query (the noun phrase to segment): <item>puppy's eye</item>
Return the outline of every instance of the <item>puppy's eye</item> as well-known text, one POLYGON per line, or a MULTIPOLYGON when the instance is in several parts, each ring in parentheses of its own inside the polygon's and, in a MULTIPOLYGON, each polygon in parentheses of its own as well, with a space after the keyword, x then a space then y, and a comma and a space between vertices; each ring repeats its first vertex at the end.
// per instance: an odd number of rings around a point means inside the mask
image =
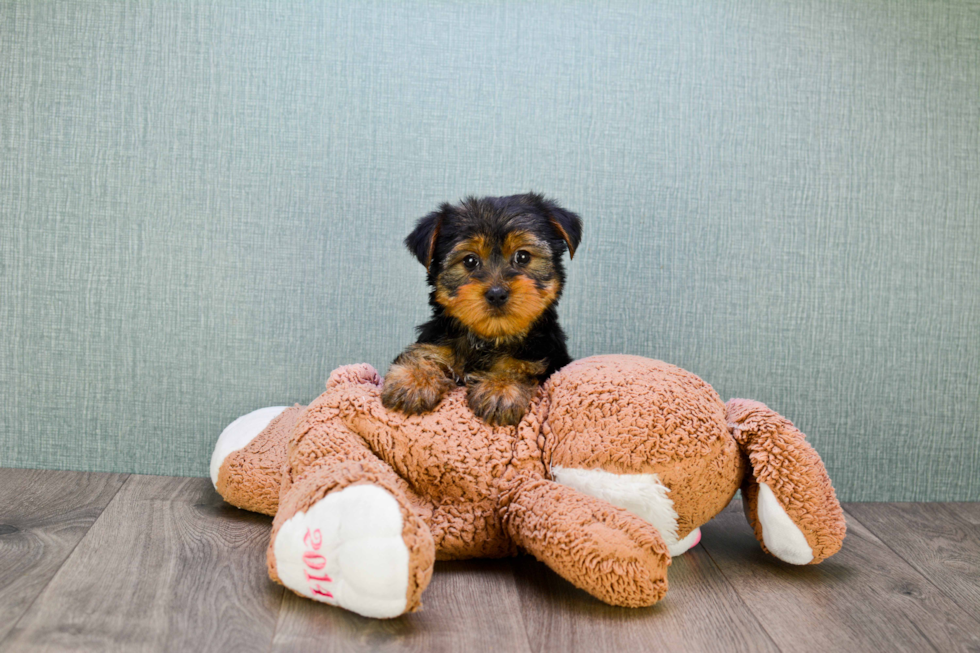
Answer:
POLYGON ((530 262, 531 256, 526 250, 520 250, 516 252, 514 257, 515 263, 520 266, 525 266, 530 262))
POLYGON ((464 266, 467 270, 473 270, 477 268, 479 264, 479 259, 474 255, 470 254, 465 257, 462 262, 464 266))

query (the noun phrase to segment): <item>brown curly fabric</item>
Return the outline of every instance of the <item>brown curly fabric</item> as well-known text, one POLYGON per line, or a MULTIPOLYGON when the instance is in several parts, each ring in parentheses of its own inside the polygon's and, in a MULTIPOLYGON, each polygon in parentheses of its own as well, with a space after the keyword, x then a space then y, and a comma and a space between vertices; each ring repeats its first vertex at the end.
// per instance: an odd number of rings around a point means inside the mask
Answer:
POLYGON ((744 464, 741 454, 726 425, 725 407, 712 387, 695 375, 673 365, 636 356, 596 356, 571 363, 549 379, 546 385, 551 399, 551 408, 544 429, 543 458, 549 466, 595 469, 621 474, 654 473, 669 490, 678 518, 678 537, 682 537, 709 520, 728 504, 739 486, 744 464))
POLYGON ((435 557, 435 548, 431 534, 424 520, 412 506, 413 502, 406 496, 403 485, 391 469, 379 461, 364 460, 343 462, 329 461, 316 465, 294 481, 292 489, 284 499, 274 521, 267 554, 267 564, 271 580, 281 583, 276 568, 274 545, 279 530, 284 523, 298 512, 304 512, 329 493, 356 485, 371 484, 382 488, 392 494, 400 506, 402 518, 402 538, 409 553, 409 580, 406 595, 406 612, 413 612, 421 607, 421 594, 431 579, 435 557))
POLYGON ((640 607, 652 605, 661 599, 667 591, 666 571, 671 562, 666 545, 655 528, 645 521, 624 510, 551 481, 529 478, 507 501, 505 516, 509 534, 519 546, 550 566, 571 583, 610 604, 628 607, 640 607))
POLYGON ((289 439, 297 421, 307 408, 296 403, 276 417, 245 447, 229 454, 225 459, 219 471, 216 489, 227 502, 239 508, 272 516, 276 514, 278 507, 283 464, 289 439))
MULTIPOLYGON (((285 520, 333 491, 355 484, 373 483, 389 491, 401 505, 406 546, 411 550, 409 604, 413 609, 431 574, 432 559, 507 556, 525 549, 552 567, 558 574, 608 603, 632 606, 650 605, 664 596, 670 559, 662 536, 652 525, 633 514, 553 481, 553 467, 606 471, 615 474, 654 474, 669 491, 680 538, 708 521, 726 506, 745 477, 746 510, 758 536, 762 535, 754 513, 757 482, 766 482, 810 543, 816 563, 839 549, 844 533, 843 516, 820 458, 791 423, 761 404, 736 399, 724 405, 714 390, 697 376, 669 364, 634 356, 597 356, 570 363, 539 388, 524 418, 517 427, 491 427, 476 418, 467 405, 465 388, 452 390, 432 413, 410 416, 384 409, 380 399, 382 380, 370 365, 348 365, 332 372, 324 393, 307 407, 290 409, 236 456, 229 456, 219 473, 221 491, 240 505, 267 512, 278 509, 272 537, 285 520), (268 499, 279 483, 278 503, 268 499)), ((270 575, 277 576, 270 556, 270 575)))
POLYGON ((846 525, 843 513, 828 475, 817 453, 805 440, 805 436, 788 420, 759 402, 741 399, 731 399, 727 405, 728 419, 734 438, 747 453, 752 471, 743 484, 743 508, 760 544, 768 552, 763 541, 761 524, 757 517, 759 482, 768 485, 782 507, 805 536, 814 556, 810 564, 816 564, 840 550, 846 531, 846 525))

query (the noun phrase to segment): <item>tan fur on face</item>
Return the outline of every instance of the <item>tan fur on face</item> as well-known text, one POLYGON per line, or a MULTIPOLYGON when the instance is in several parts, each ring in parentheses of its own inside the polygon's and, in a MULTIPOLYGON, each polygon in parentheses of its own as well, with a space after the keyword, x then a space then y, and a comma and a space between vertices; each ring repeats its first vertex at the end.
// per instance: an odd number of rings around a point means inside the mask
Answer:
POLYGON ((554 301, 557 295, 557 280, 551 280, 540 290, 529 277, 519 276, 507 283, 512 296, 502 311, 490 307, 486 301, 485 294, 491 283, 470 282, 459 287, 454 297, 442 288, 437 290, 436 300, 446 308, 448 314, 457 319, 480 337, 491 340, 518 339, 526 335, 532 324, 554 301))
POLYGON ((534 255, 540 256, 546 260, 550 258, 550 250, 545 242, 528 232, 524 231, 515 231, 508 234, 505 238, 502 249, 502 253, 505 260, 510 260, 517 251, 523 249, 534 255))
POLYGON ((401 411, 407 414, 418 414, 430 411, 436 407, 446 393, 456 385, 453 379, 454 371, 454 356, 451 348, 447 347, 423 344, 417 344, 411 346, 397 358, 390 368, 385 378, 382 394, 383 405, 387 408, 401 411))
POLYGON ((524 337, 534 322, 556 299, 559 289, 557 279, 552 277, 550 250, 545 242, 527 231, 515 231, 507 235, 500 251, 503 264, 495 268, 491 267, 492 246, 483 236, 475 236, 457 245, 447 257, 446 268, 436 281, 436 300, 447 309, 447 313, 458 320, 481 338, 499 341, 518 340, 524 337), (486 290, 496 285, 507 285, 511 297, 503 308, 490 307, 485 298, 486 290), (511 268, 514 255, 520 250, 527 251, 531 256, 530 262, 508 280, 504 270, 511 268), (473 278, 463 265, 463 261, 469 253, 480 257, 482 278, 473 278))
POLYGON ((461 263, 467 254, 472 253, 481 259, 481 261, 486 261, 490 256, 492 252, 492 248, 484 236, 477 235, 457 245, 450 253, 447 257, 448 265, 455 265, 461 263))

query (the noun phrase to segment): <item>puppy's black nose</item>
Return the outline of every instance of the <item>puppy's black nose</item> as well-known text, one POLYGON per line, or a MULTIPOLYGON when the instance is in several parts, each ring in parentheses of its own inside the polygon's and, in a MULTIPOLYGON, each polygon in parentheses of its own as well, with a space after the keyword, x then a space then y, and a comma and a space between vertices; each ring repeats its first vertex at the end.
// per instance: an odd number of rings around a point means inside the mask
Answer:
POLYGON ((505 304, 509 297, 509 289, 503 286, 494 286, 486 291, 485 298, 490 305, 496 307, 500 307, 505 304))

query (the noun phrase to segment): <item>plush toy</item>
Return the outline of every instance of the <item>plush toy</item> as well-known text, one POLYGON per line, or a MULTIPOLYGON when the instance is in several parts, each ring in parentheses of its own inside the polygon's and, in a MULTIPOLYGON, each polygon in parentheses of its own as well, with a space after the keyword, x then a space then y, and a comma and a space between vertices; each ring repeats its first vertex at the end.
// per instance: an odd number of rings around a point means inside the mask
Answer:
POLYGON ((263 408, 240 418, 224 429, 211 460, 211 477, 224 500, 239 507, 275 516, 267 556, 270 576, 298 594, 371 617, 388 618, 416 610, 432 573, 434 560, 510 556, 526 550, 575 585, 613 606, 650 606, 665 595, 670 561, 699 542, 699 527, 721 512, 741 486, 745 513, 765 551, 791 564, 816 564, 839 550, 845 533, 844 517, 820 457, 790 422, 762 404, 736 398, 724 405, 712 387, 689 372, 659 361, 630 356, 597 356, 572 362, 547 380, 517 427, 490 427, 468 409, 464 387, 451 392, 432 413, 410 416, 386 410, 380 400, 382 379, 369 364, 340 367, 331 374, 325 392, 308 406, 263 408))

